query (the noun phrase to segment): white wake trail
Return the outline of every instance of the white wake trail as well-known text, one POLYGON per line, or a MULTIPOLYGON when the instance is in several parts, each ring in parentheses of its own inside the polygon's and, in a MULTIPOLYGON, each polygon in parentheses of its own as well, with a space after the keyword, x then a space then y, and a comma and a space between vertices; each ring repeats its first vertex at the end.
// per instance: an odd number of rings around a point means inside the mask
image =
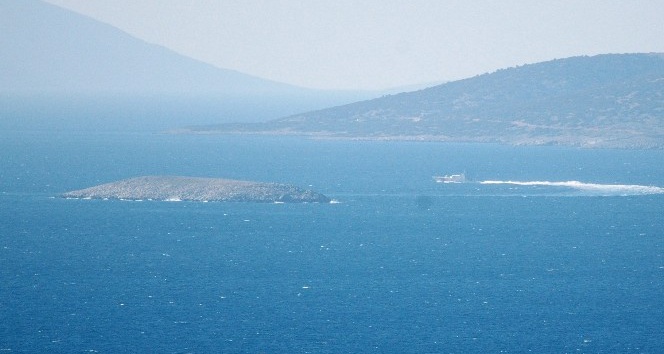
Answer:
POLYGON ((495 180, 489 180, 485 181, 481 181, 480 184, 506 184, 526 186, 547 186, 573 188, 573 189, 605 195, 635 195, 658 194, 664 194, 664 188, 655 186, 616 184, 608 184, 586 183, 578 181, 513 181, 509 180, 505 181, 495 180))

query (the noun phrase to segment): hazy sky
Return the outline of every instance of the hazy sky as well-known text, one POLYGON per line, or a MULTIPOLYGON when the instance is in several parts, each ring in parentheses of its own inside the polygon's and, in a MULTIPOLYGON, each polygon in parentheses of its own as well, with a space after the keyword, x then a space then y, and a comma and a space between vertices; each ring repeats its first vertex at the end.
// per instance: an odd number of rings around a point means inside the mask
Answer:
POLYGON ((464 78, 506 67, 578 55, 635 52, 664 52, 664 0, 478 0, 401 0, 46 0, 51 3, 76 11, 115 26, 137 37, 214 65, 274 80, 312 88, 375 89, 464 78))

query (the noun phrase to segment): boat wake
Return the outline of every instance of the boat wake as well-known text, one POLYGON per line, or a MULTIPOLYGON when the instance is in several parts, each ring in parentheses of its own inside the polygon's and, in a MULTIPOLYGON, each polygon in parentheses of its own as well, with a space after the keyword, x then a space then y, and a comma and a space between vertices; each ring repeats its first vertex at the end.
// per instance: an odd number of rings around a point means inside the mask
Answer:
POLYGON ((576 181, 512 181, 488 180, 479 182, 482 184, 501 184, 525 186, 545 186, 569 188, 595 195, 613 196, 617 195, 621 196, 634 195, 664 194, 664 188, 655 186, 616 184, 607 184, 587 183, 576 181))

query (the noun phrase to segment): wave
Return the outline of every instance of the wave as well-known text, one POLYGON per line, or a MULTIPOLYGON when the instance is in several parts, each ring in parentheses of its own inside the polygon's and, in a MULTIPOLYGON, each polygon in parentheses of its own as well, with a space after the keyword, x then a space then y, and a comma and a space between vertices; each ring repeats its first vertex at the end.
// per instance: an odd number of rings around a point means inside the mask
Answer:
POLYGON ((480 184, 505 184, 525 186, 541 186, 564 187, 601 195, 636 195, 659 194, 664 194, 664 188, 655 186, 619 184, 608 184, 586 183, 578 181, 513 181, 509 180, 505 181, 495 180, 488 180, 486 181, 481 181, 480 184))

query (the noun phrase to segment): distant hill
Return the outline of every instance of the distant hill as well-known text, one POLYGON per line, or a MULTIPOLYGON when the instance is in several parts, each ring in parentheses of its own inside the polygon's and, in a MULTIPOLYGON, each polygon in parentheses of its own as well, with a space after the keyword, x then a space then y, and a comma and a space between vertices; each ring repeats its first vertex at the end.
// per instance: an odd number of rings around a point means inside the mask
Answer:
POLYGON ((532 145, 556 144, 589 147, 650 148, 664 148, 664 54, 608 54, 589 57, 574 57, 506 69, 413 92, 403 93, 287 117, 259 124, 231 124, 189 128, 189 132, 204 131, 285 134, 300 134, 324 137, 378 139, 431 140, 469 142, 490 142, 532 145))
POLYGON ((36 0, 0 0, 0 108, 0 126, 22 125, 26 120, 46 126, 55 126, 75 116, 80 116, 69 124, 116 125, 139 125, 139 121, 148 122, 148 128, 164 128, 186 124, 196 124, 225 121, 257 121, 368 98, 372 93, 322 91, 302 88, 262 79, 230 70, 222 69, 178 54, 163 47, 147 43, 113 27, 64 9, 36 0), (46 112, 61 116, 51 120, 34 116, 46 112), (95 121, 90 117, 102 117, 95 121))

